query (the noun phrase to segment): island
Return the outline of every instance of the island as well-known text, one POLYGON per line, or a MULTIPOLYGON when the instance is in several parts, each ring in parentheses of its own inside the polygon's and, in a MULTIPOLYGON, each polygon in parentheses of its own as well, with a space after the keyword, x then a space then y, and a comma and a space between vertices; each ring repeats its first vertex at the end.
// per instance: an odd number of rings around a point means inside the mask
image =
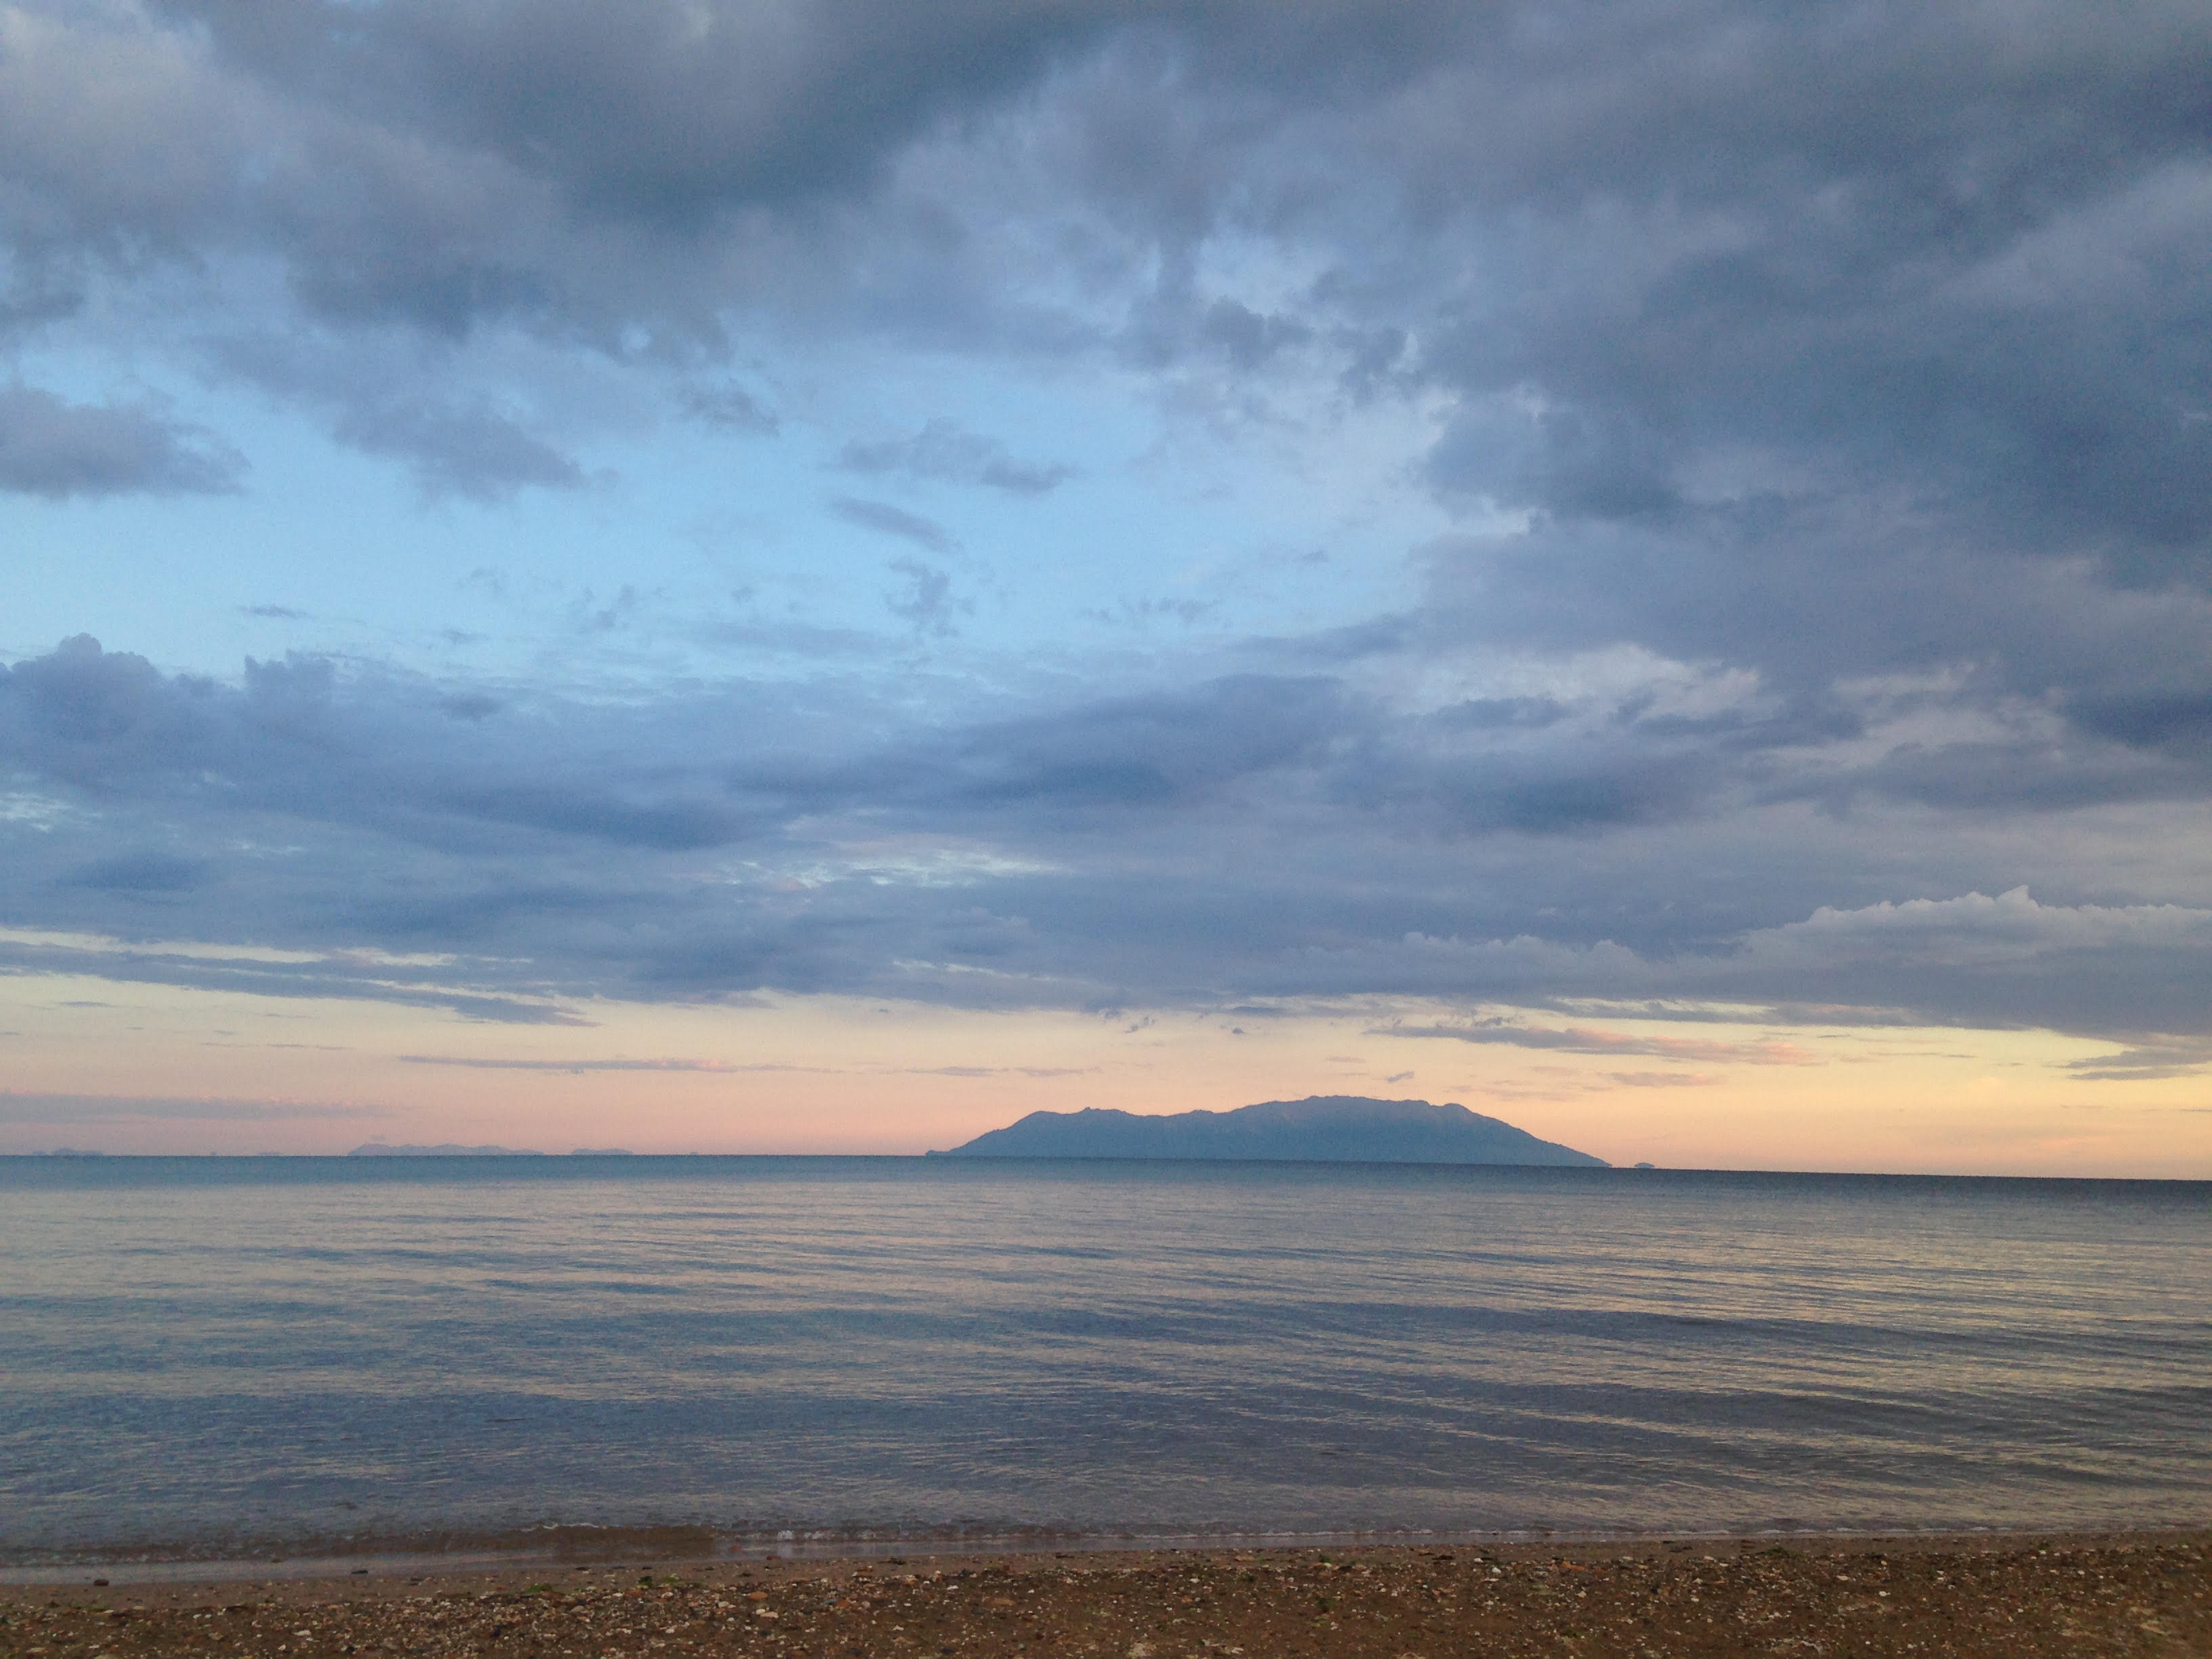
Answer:
MULTIPOLYGON (((496 1145, 469 1146, 453 1143, 422 1145, 371 1142, 355 1148, 345 1156, 355 1158, 385 1157, 506 1157, 539 1158, 550 1155, 533 1149, 515 1149, 496 1145)), ((635 1156, 628 1149, 614 1147, 577 1147, 568 1156, 599 1158, 635 1156)))
POLYGON ((1455 1104, 1349 1097, 1314 1097, 1301 1100, 1267 1102, 1226 1111, 1200 1110, 1148 1116, 1109 1108, 1065 1113, 1039 1111, 933 1157, 1243 1160, 1610 1167, 1607 1162, 1455 1104))
POLYGON ((496 1145, 469 1146, 453 1143, 433 1145, 398 1144, 371 1142, 355 1148, 345 1156, 356 1158, 410 1157, 542 1157, 545 1154, 531 1149, 515 1149, 496 1145))

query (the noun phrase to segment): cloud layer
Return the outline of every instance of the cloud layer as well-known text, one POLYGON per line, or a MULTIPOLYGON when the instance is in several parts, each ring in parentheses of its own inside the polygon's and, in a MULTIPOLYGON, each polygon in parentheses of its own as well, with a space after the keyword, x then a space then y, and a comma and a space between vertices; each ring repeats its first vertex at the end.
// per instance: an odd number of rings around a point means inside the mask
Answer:
POLYGON ((1266 468, 1393 414, 1401 448, 1375 471, 1450 528, 1411 548, 1407 604, 1298 632, 1217 630, 1157 651, 958 649, 981 594, 1021 578, 1024 543, 998 519, 1124 476, 1125 455, 1082 425, 985 432, 951 414, 844 432, 818 465, 824 516, 881 543, 879 632, 781 631, 801 668, 769 677, 744 655, 776 622, 729 633, 726 674, 638 675, 613 696, 309 653, 200 678, 81 638, 21 657, 0 680, 6 914, 16 964, 421 1000, 497 1018, 568 1018, 579 1000, 831 991, 988 1006, 1291 1006, 1392 996, 1461 1004, 1468 1018, 1410 1034, 1709 1063, 1759 1059, 1718 1044, 1612 1046, 1595 1026, 1482 1024, 1491 1006, 1746 1004, 2140 1038, 2106 1078, 2170 1074, 2212 1028, 2212 882, 2201 855, 2212 760, 2212 39, 2191 5, 1687 5, 714 3, 262 5, 176 1, 0 9, 2 489, 42 501, 246 489, 246 451, 151 398, 41 384, 42 356, 91 340, 261 398, 337 446, 401 463, 420 498, 484 505, 589 489, 613 440, 684 424, 732 442, 787 444, 811 382, 767 388, 757 361, 929 362, 1028 389, 1114 384, 1266 468), (268 960, 163 951, 161 939, 259 949, 268 960))

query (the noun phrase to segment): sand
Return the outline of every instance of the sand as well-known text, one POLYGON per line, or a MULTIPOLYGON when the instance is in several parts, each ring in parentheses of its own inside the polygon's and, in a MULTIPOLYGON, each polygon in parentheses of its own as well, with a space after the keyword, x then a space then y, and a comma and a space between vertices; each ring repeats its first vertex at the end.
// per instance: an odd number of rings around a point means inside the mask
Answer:
POLYGON ((881 1558, 860 1560, 684 1562, 253 1582, 94 1585, 74 1582, 0 1589, 0 1655, 48 1659, 180 1654, 222 1656, 488 1655, 526 1659, 667 1659, 697 1654, 783 1659, 1076 1655, 1112 1659, 1315 1656, 2212 1656, 2212 1532, 2135 1534, 1612 1543, 881 1558))

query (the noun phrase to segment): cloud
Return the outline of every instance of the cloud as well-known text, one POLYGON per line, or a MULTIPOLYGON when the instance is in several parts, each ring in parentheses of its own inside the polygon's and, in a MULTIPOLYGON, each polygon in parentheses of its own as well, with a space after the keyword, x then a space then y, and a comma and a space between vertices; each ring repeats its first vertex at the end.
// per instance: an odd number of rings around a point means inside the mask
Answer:
POLYGON ((928 786, 951 803, 979 805, 1042 801, 1109 808, 1194 797, 1318 757, 1331 731, 1344 717, 1336 687, 1324 681, 1255 676, 1227 677, 1174 693, 1092 701, 1045 715, 980 724, 954 736, 928 786))
POLYGON ((969 432, 948 418, 931 418, 911 437, 870 441, 851 441, 844 446, 838 465, 845 471, 864 474, 896 473, 919 478, 980 485, 1023 497, 1046 495, 1076 473, 1072 466, 1017 461, 998 441, 969 432))
POLYGON ((482 501, 502 501, 526 486, 574 489, 586 482, 580 465, 501 411, 487 408, 444 405, 422 400, 406 400, 348 410, 335 424, 334 434, 342 441, 371 453, 396 457, 410 462, 422 490, 429 496, 456 495, 482 501))
POLYGON ((910 1067, 902 1069, 907 1075, 966 1078, 1012 1075, 1035 1079, 1046 1079, 1093 1073, 1098 1069, 1095 1066, 1060 1067, 951 1066, 936 1067, 910 1067))
POLYGON ((51 498, 143 494, 226 493, 238 489, 246 465, 243 456, 197 428, 170 421, 151 409, 134 404, 75 404, 36 387, 17 385, 0 386, 0 489, 51 498))
POLYGON ((200 1121, 282 1121, 304 1120, 374 1118, 389 1115, 385 1108, 363 1104, 221 1098, 106 1096, 0 1091, 0 1123, 58 1126, 149 1120, 200 1121))
MULTIPOLYGON (((1900 28, 1863 9, 1782 18, 1731 0, 1565 15, 1534 0, 1482 18, 1444 3, 1212 7, 1200 15, 1109 3, 888 10, 866 0, 805 0, 773 10, 648 0, 616 37, 584 13, 381 5, 336 29, 272 23, 226 5, 11 11, 4 88, 13 197, 6 232, 23 268, 62 289, 234 260, 274 268, 293 329, 360 343, 418 334, 411 385, 352 362, 341 430, 421 465, 425 487, 465 495, 575 483, 583 464, 469 375, 464 343, 500 329, 651 374, 700 418, 763 430, 760 401, 725 377, 739 316, 831 337, 915 343, 998 361, 1070 356, 1235 401, 1266 376, 1312 377, 1277 416, 1303 422, 1341 392, 1423 399, 1443 428, 1423 472, 1445 501, 1526 510, 1526 532, 1439 554, 1432 623, 1581 645, 1629 637, 1690 660, 1715 653, 1797 676, 1934 658, 2117 700, 2151 695, 2107 655, 2100 689, 2048 671, 2104 613, 2021 604, 2005 587, 2066 569, 2100 599, 2203 580, 2212 500, 2197 341, 2212 186, 2191 102, 2208 66, 2201 37, 2172 6, 2125 7, 2122 50, 2067 16, 1934 5, 1900 28)), ((1037 493, 1059 474, 945 418, 845 451, 860 470, 1037 493)))
POLYGON ((1887 902, 1849 911, 1824 906, 1805 920, 1759 933, 1745 941, 1747 951, 1758 964, 1779 968, 1808 960, 1833 964, 1863 951, 1893 963, 1903 956, 1933 965, 1951 967, 2037 960, 2056 953, 2128 946, 2212 951, 2212 910, 2168 904, 2115 906, 2042 904, 2023 885, 1992 897, 1977 892, 1950 899, 1887 902))
POLYGON ((2151 1081, 2200 1075, 2212 1066, 2212 1044, 2200 1039, 2186 1041, 2170 1040, 2138 1043, 2112 1055, 2063 1062, 2062 1069, 2082 1081, 2119 1082, 2151 1081))
POLYGON ((709 425, 753 435, 772 435, 780 430, 781 422, 777 416, 749 391, 733 383, 717 386, 686 387, 680 395, 681 405, 690 416, 709 425))
POLYGON ((557 1072, 579 1074, 602 1072, 732 1073, 817 1070, 822 1069, 772 1063, 744 1064, 711 1060, 677 1058, 549 1060, 416 1054, 402 1054, 397 1058, 409 1064, 477 1069, 557 1072))
MULTIPOLYGON (((984 626, 967 623, 970 574, 1015 589, 1023 560, 895 501, 855 493, 829 510, 899 544, 864 558, 843 614, 697 621, 702 661, 585 691, 558 665, 495 682, 305 655, 195 677, 78 639, 0 675, 0 891, 9 921, 111 941, 13 957, 300 994, 384 995, 491 1018, 573 1020, 587 997, 740 998, 764 986, 1014 1007, 1443 1006, 1434 1036, 1628 1054, 1600 1004, 1697 1024, 1718 1004, 1838 1024, 1926 1020, 2107 1035, 2154 1073, 2211 1021, 2202 814, 2212 793, 2212 420, 2205 402, 2212 197, 2201 113, 2212 45, 2191 9, 1678 5, 1047 5, 647 0, 612 15, 509 3, 271 9, 181 0, 155 7, 24 4, 0 15, 0 326, 10 343, 161 366, 169 384, 251 389, 447 498, 492 503, 592 483, 600 451, 683 416, 732 434, 811 428, 848 482, 1000 491, 1046 525, 1067 477, 1152 493, 1128 522, 1182 524, 1187 496, 1262 503, 1295 471, 1299 533, 1369 585, 1279 566, 1188 592, 1154 575, 1115 623, 1205 617, 1205 629, 1052 625, 1056 563, 984 626), (894 375, 963 413, 850 433, 894 375), (155 933, 299 957, 235 962, 149 946, 155 933), (1534 1010, 1516 1037, 1467 1036, 1492 1006, 1534 1010), (452 958, 437 968, 351 963, 359 945, 452 958), (1047 431, 1008 410, 1079 407, 1083 421, 1047 431)), ((0 483, 52 496, 236 487, 243 463, 159 404, 79 404, 19 385, 0 397, 0 483)), ((634 639, 653 578, 623 570, 570 623, 634 639)))
POLYGON ((199 860, 157 853, 142 853, 101 859, 81 866, 64 878, 70 884, 127 893, 165 894, 187 892, 204 878, 207 866, 199 860))
MULTIPOLYGON (((1737 1043, 1658 1036, 1635 1036, 1589 1027, 1551 1028, 1528 1027, 1498 1020, 1468 1024, 1415 1026, 1399 1024, 1372 1029, 1369 1035, 1447 1039, 1477 1045, 1503 1045, 1534 1049, 1611 1056, 1648 1055, 1682 1060, 1717 1061, 1758 1065, 1814 1066, 1823 1063, 1819 1056, 1796 1042, 1773 1038, 1737 1043)), ((1618 1082, 1626 1074, 1613 1074, 1618 1082)))
MULTIPOLYGON (((335 441, 362 453, 403 462, 422 497, 500 503, 527 488, 571 489, 594 481, 548 434, 558 424, 588 425, 585 397, 558 397, 514 378, 469 376, 466 349, 447 343, 428 349, 390 328, 352 331, 302 325, 280 331, 258 316, 204 341, 195 368, 202 375, 236 380, 313 413, 335 441)), ((604 398, 606 387, 589 388, 604 398)))
POLYGON ((2122 52, 2056 13, 2022 18, 1941 4, 1894 29, 1863 13, 1778 18, 1741 3, 1571 15, 1532 3, 1479 17, 1448 4, 1220 5, 1195 15, 1097 3, 902 9, 857 0, 756 8, 647 0, 617 33, 584 11, 381 5, 337 31, 199 3, 91 15, 40 6, 13 14, 9 95, 21 240, 101 257, 248 250, 283 264, 301 303, 332 324, 402 322, 447 338, 498 320, 614 340, 627 322, 698 340, 734 302, 880 316, 893 327, 1087 346, 1123 318, 1130 357, 1203 352, 1243 374, 1328 341, 1356 380, 1427 379, 1466 398, 1437 471, 1567 512, 1620 514, 1700 497, 1703 451, 1748 438, 1941 475, 1963 461, 2026 500, 2130 515, 2168 536, 2203 507, 2184 472, 2196 441, 2165 401, 2190 381, 2146 337, 2184 325, 2205 191, 2191 105, 2203 46, 2175 8, 2130 6, 2122 52), (1200 276, 1209 234, 1282 245, 1323 277, 1290 292, 1223 291, 1200 276), (1534 392, 1511 442, 1468 438, 1490 398, 1534 392))
POLYGON ((886 609, 894 616, 913 625, 917 630, 942 635, 951 634, 954 611, 973 609, 952 599, 950 573, 912 558, 893 561, 890 570, 906 580, 904 587, 885 596, 886 609))
POLYGON ((926 550, 941 555, 957 550, 957 544, 947 529, 933 520, 885 502, 842 495, 830 504, 836 515, 860 526, 914 543, 926 550))
MULTIPOLYGON (((173 675, 81 638, 0 672, 0 764, 48 807, 1 819, 9 921, 51 933, 0 944, 9 966, 290 997, 370 997, 507 1023, 583 1023, 588 998, 740 1000, 763 990, 889 996, 977 1006, 1308 1008, 1404 997, 1468 1011, 1389 1027, 1401 1035, 1699 1065, 1802 1063, 1812 1056, 1788 1042, 1624 1035, 1605 1019, 2039 1025, 2091 1034, 2199 1031, 2207 1012, 2190 994, 2212 957, 2212 913, 2183 904, 2048 903, 2023 890, 1839 906, 1818 900, 1855 858, 1872 881, 1893 867, 1865 823, 1795 813, 1779 838, 1720 793, 1692 841, 1673 822, 1469 826, 1466 792, 1525 776, 1542 745, 1608 746, 1625 705, 1413 708, 1331 675, 1226 674, 1164 690, 1066 696, 1010 716, 1001 697, 923 713, 855 687, 750 681, 623 702, 469 687, 309 656, 252 663, 229 683, 173 675), (1561 1022, 1482 1023, 1482 1006, 1559 1009, 1561 1022), (1713 836, 1746 836, 1741 860, 1715 859, 1713 836), (79 814, 77 835, 53 836, 54 812, 79 814), (1439 774, 1456 779, 1442 810, 1429 804, 1439 774)), ((1626 701, 1634 723, 1674 718, 1644 685, 1626 701)))

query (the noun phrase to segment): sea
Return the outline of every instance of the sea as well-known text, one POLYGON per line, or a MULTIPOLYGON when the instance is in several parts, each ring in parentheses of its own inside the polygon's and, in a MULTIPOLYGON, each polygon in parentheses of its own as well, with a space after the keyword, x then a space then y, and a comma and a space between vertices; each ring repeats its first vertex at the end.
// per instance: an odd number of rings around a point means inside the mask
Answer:
POLYGON ((2212 1523, 2212 1183, 1344 1164, 585 1156, 572 1158, 0 1158, 0 1567, 19 1578, 61 1563, 307 1559, 416 1552, 881 1551, 931 1543, 1033 1547, 1200 1541, 2165 1528, 2212 1523))

